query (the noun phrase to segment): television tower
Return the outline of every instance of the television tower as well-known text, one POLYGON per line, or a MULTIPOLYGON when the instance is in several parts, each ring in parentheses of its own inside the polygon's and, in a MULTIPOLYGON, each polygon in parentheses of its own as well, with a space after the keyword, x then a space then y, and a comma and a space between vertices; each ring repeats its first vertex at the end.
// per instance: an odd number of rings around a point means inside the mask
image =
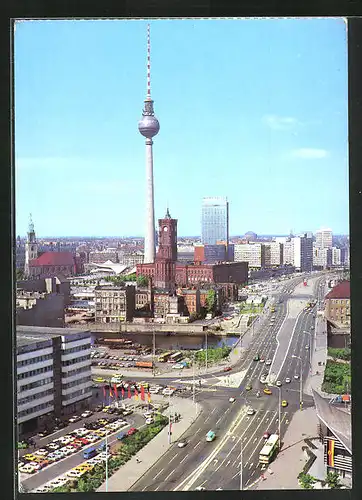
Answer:
POLYGON ((142 117, 138 124, 139 131, 146 139, 145 143, 146 145, 146 227, 144 253, 144 263, 155 263, 155 225, 154 202, 153 160, 153 137, 158 134, 160 127, 159 122, 154 114, 153 103, 151 96, 150 65, 150 26, 148 23, 147 30, 147 94, 144 103, 144 108, 142 113, 142 117))

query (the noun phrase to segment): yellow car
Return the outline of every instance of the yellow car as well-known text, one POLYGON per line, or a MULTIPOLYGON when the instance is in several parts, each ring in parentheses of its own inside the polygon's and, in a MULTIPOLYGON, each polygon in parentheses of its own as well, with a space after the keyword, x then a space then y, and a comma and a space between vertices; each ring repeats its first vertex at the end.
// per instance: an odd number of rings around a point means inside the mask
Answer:
POLYGON ((26 460, 30 462, 36 461, 35 460, 37 457, 35 455, 31 454, 26 454, 22 457, 26 460))
POLYGON ((265 394, 270 395, 272 394, 272 392, 269 388, 265 388, 263 391, 265 394))
POLYGON ((97 430, 95 430, 94 429, 93 434, 95 434, 101 437, 103 437, 107 434, 103 431, 97 430))
POLYGON ((76 470, 78 470, 83 471, 83 470, 87 471, 91 471, 94 467, 93 465, 86 463, 84 463, 74 468, 76 470))
POLYGON ((99 420, 98 422, 103 425, 104 425, 108 424, 108 420, 104 419, 99 419, 99 420))
POLYGON ((282 407, 287 407, 288 404, 286 400, 283 400, 281 404, 282 407))

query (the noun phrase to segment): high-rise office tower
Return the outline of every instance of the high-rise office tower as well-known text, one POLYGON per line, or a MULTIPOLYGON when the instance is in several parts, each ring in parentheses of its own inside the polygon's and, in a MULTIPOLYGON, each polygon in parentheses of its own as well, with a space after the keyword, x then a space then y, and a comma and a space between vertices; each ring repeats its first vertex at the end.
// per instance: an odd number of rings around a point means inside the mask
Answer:
POLYGON ((319 248, 332 248, 332 230, 327 228, 323 229, 321 229, 316 231, 316 246, 319 248))
POLYGON ((216 245, 217 241, 225 241, 228 246, 229 242, 229 204, 226 197, 207 197, 202 199, 201 230, 202 244, 216 245))
POLYGON ((138 125, 139 132, 146 138, 146 225, 144 255, 144 263, 154 263, 155 257, 155 225, 154 202, 153 160, 153 143, 152 138, 158 134, 160 127, 159 123, 154 114, 153 101, 151 97, 150 70, 150 27, 148 24, 147 31, 147 95, 144 104, 144 108, 142 113, 142 117, 138 125))

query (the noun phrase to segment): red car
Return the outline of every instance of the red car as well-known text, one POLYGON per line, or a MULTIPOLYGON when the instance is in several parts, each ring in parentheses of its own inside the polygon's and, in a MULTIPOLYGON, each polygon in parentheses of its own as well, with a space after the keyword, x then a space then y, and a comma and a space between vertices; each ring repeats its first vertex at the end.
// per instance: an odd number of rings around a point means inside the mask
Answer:
POLYGON ((130 435, 136 434, 135 433, 139 430, 133 427, 132 427, 128 430, 127 435, 131 436, 130 435))
POLYGON ((90 442, 87 438, 83 437, 79 437, 78 439, 77 437, 77 441, 81 443, 86 445, 90 443, 90 442))
POLYGON ((233 370, 232 369, 229 365, 228 367, 224 367, 223 371, 226 372, 233 370))
POLYGON ((263 435, 264 440, 265 439, 268 439, 270 437, 270 433, 269 432, 265 432, 263 435))

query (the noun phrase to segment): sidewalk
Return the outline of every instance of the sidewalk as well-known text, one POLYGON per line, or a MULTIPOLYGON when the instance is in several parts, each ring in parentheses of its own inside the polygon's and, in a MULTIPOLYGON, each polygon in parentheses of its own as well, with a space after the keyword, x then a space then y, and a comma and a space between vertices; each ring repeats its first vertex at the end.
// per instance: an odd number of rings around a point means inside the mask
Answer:
POLYGON ((317 434, 317 428, 318 420, 314 408, 309 408, 302 411, 297 411, 294 415, 283 439, 283 446, 281 452, 278 454, 276 459, 264 473, 264 479, 257 480, 252 487, 252 489, 263 490, 292 489, 301 489, 298 483, 297 477, 302 470, 308 459, 307 455, 301 448, 306 445, 304 438, 315 438, 317 434))
POLYGON ((327 358, 327 343, 326 322, 323 316, 317 316, 315 324, 315 334, 313 339, 312 352, 312 374, 309 374, 308 378, 304 387, 304 393, 311 395, 312 393, 312 389, 316 390, 322 397, 329 398, 333 397, 333 396, 322 391, 322 386, 327 358))
MULTIPOLYGON (((144 474, 165 454, 169 447, 168 440, 168 425, 162 431, 124 465, 112 476, 108 480, 108 491, 128 491, 132 486, 144 474), (136 458, 141 462, 137 463, 136 458)), ((192 400, 171 397, 171 413, 177 412, 181 414, 181 420, 177 423, 172 423, 172 442, 178 441, 187 430, 201 412, 202 408, 198 403, 197 408, 197 414, 192 400)), ((152 399, 157 402, 166 400, 160 396, 154 395, 152 399)), ((106 491, 106 484, 104 483, 97 491, 106 491)), ((168 416, 168 409, 164 414, 168 416)))

